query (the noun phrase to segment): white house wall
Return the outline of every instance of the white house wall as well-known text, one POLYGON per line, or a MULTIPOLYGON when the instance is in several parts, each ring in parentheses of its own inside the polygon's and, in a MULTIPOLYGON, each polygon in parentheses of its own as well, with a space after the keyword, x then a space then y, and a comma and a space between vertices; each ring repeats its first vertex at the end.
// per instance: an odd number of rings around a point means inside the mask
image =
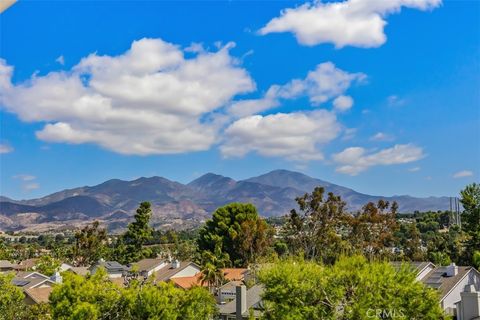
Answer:
POLYGON ((445 310, 449 308, 455 308, 455 303, 461 300, 460 292, 463 292, 466 285, 473 284, 476 290, 480 292, 480 274, 476 270, 472 269, 450 292, 447 296, 443 299, 442 304, 443 309, 445 310))
POLYGON ((194 276, 201 271, 201 270, 193 265, 190 265, 185 268, 171 277, 172 278, 186 277, 190 277, 194 276))

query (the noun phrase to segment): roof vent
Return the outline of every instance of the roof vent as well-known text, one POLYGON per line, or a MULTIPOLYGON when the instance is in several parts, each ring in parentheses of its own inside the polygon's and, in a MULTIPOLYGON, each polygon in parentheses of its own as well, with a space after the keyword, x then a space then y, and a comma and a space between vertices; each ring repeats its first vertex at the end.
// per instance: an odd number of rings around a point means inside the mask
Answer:
POLYGON ((50 279, 56 283, 62 283, 63 281, 63 279, 60 273, 59 272, 55 272, 55 273, 50 279))
POLYGON ((177 269, 180 268, 180 262, 176 259, 172 261, 172 267, 173 269, 177 269))
POLYGON ((449 277, 456 276, 458 273, 458 266, 455 265, 455 263, 451 263, 450 265, 446 267, 446 276, 449 277))

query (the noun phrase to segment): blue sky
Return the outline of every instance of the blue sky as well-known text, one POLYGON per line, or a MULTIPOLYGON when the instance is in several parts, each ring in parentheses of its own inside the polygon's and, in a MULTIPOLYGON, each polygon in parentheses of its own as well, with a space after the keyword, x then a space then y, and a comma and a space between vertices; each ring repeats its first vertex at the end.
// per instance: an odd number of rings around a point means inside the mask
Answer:
POLYGON ((385 195, 406 194, 420 196, 455 195, 466 184, 480 179, 480 3, 476 1, 419 0, 415 7, 405 0, 382 2, 351 0, 343 3, 339 15, 332 15, 336 2, 309 4, 293 1, 168 2, 158 1, 139 2, 121 1, 86 2, 80 1, 20 1, 0 15, 0 171, 0 194, 17 199, 42 196, 61 189, 100 183, 110 178, 133 179, 142 176, 160 175, 176 181, 187 182, 206 172, 213 172, 240 179, 280 168, 295 170, 369 194, 385 195))

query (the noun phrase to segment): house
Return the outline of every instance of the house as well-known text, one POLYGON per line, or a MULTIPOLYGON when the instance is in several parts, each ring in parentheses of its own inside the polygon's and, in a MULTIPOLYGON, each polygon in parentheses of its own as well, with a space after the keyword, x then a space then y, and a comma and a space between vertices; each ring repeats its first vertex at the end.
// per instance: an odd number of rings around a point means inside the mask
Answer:
POLYGON ((230 301, 236 298, 236 287, 245 284, 241 281, 235 280, 233 280, 221 286, 218 290, 218 301, 222 304, 230 301))
POLYGON ((35 270, 35 267, 39 260, 39 258, 32 258, 24 260, 18 263, 18 270, 22 270, 24 271, 31 270, 35 270))
POLYGON ((103 267, 106 271, 108 275, 109 278, 121 278, 125 272, 127 272, 129 268, 115 261, 105 261, 102 259, 95 264, 91 266, 90 270, 89 270, 91 274, 95 274, 95 272, 99 269, 97 268, 103 267))
POLYGON ((413 269, 416 273, 416 277, 417 281, 421 281, 428 274, 436 268, 436 267, 433 263, 429 262, 405 262, 395 261, 390 263, 398 270, 404 264, 409 264, 413 269))
POLYGON ((24 302, 28 305, 44 303, 48 303, 49 301, 49 297, 53 289, 53 287, 43 287, 39 288, 28 288, 24 290, 25 297, 24 302))
POLYGON ((158 281, 167 281, 173 278, 188 277, 192 277, 196 275, 201 272, 200 267, 194 263, 190 261, 182 261, 174 260, 155 272, 155 279, 158 281))
POLYGON ((68 270, 74 267, 73 265, 69 264, 64 262, 64 263, 61 264, 59 268, 59 272, 63 272, 68 270))
POLYGON ((474 285, 467 285, 461 293, 461 301, 456 303, 456 308, 457 312, 456 314, 457 320, 465 320, 480 319, 480 292, 475 289, 474 285))
POLYGON ((231 301, 225 304, 218 306, 219 310, 219 319, 224 320, 240 320, 249 319, 252 314, 254 318, 260 318, 263 308, 261 300, 261 296, 263 292, 263 286, 259 285, 256 285, 247 290, 246 285, 241 285, 236 287, 236 297, 231 301))
POLYGON ((148 277, 150 276, 161 269, 167 266, 168 262, 166 260, 158 258, 153 258, 155 259, 143 259, 137 262, 130 265, 130 270, 135 269, 140 273, 143 274, 145 273, 148 277))
POLYGON ((222 269, 224 276, 225 280, 232 281, 243 281, 245 280, 245 276, 249 273, 249 269, 243 268, 224 268, 222 269))
POLYGON ((78 275, 82 276, 86 276, 91 273, 88 267, 71 267, 67 269, 66 268, 65 272, 71 272, 78 275))
POLYGON ((57 281, 61 282, 61 276, 59 279, 57 274, 52 279, 47 276, 37 272, 31 272, 19 271, 16 275, 12 280, 13 284, 22 289, 25 295, 25 303, 30 304, 44 303, 48 302, 48 298, 53 288, 57 281))
POLYGON ((179 277, 171 278, 169 281, 173 283, 176 287, 184 289, 188 289, 194 286, 201 286, 205 287, 209 285, 208 284, 202 281, 203 274, 200 272, 196 274, 197 275, 186 277, 179 277))
POLYGON ((0 260, 0 273, 12 271, 16 270, 18 267, 18 265, 14 264, 13 265, 10 261, 4 260, 0 260))
POLYGON ((456 305, 461 299, 461 295, 466 287, 470 288, 470 285, 476 291, 480 291, 480 272, 473 267, 461 266, 457 266, 453 263, 448 266, 438 267, 428 273, 421 281, 426 285, 439 291, 440 300, 440 304, 447 314, 454 315, 456 312, 456 305))
POLYGON ((453 265, 437 267, 430 262, 392 262, 393 266, 398 269, 405 263, 410 264, 415 272, 417 281, 422 281, 426 286, 439 290, 440 304, 447 314, 453 315, 457 313, 457 305, 461 300, 461 296, 465 288, 473 284, 473 289, 480 292, 480 272, 473 267, 459 266, 453 265))

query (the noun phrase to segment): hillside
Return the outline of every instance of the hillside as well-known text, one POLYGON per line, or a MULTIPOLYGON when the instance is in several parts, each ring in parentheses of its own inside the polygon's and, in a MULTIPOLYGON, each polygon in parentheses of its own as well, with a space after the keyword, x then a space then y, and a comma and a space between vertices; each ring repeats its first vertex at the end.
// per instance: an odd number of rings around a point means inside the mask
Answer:
POLYGON ((232 202, 247 202, 255 204, 263 216, 277 216, 287 214, 295 205, 295 197, 311 191, 315 186, 324 186, 326 190, 340 195, 348 204, 349 211, 359 210, 367 202, 382 199, 399 202, 401 212, 407 212, 433 210, 447 210, 450 200, 446 197, 417 198, 408 196, 385 197, 362 194, 351 189, 295 172, 284 170, 276 170, 266 174, 239 181, 212 173, 208 173, 187 184, 183 184, 160 177, 141 178, 131 181, 112 179, 95 186, 88 186, 60 191, 42 198, 17 201, 4 197, 0 197, 0 230, 16 230, 20 229, 41 230, 52 228, 62 228, 81 225, 95 219, 99 220, 113 230, 120 228, 128 224, 140 201, 150 201, 153 206, 152 223, 156 226, 183 228, 201 224, 219 206, 232 202))

